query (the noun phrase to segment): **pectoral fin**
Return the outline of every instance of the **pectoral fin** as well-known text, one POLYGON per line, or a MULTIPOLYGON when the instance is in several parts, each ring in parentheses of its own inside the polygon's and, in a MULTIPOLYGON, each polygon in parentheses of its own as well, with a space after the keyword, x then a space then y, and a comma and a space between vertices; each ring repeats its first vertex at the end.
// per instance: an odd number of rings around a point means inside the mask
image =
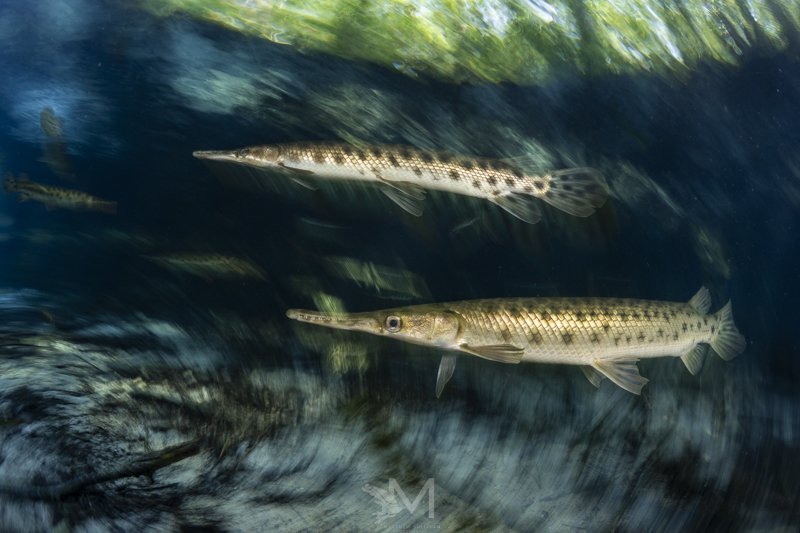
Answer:
POLYGON ((411 184, 404 183, 391 183, 384 181, 385 186, 381 188, 382 192, 404 210, 409 213, 415 216, 421 216, 423 211, 423 202, 425 198, 425 191, 419 187, 411 184))
POLYGON ((516 217, 528 223, 535 224, 541 219, 541 212, 538 205, 539 200, 533 196, 520 193, 510 192, 491 197, 488 199, 516 217))
POLYGON ((520 362, 523 356, 524 351, 522 348, 509 344, 473 346, 466 344, 462 344, 458 347, 464 352, 497 362, 512 364, 516 364, 520 362))
POLYGON ((309 170, 288 166, 283 163, 278 163, 278 166, 285 170, 301 175, 305 175, 307 176, 314 175, 314 172, 309 170))
POLYGON ((449 354, 442 356, 438 370, 436 385, 436 397, 439 398, 445 386, 451 378, 454 372, 457 360, 457 356, 454 354, 449 354))
POLYGON ((641 389, 649 380, 640 375, 636 364, 639 359, 630 359, 626 360, 606 361, 595 361, 593 367, 620 387, 634 394, 641 395, 641 389))
POLYGON ((591 384, 598 388, 602 380, 605 376, 593 367, 587 365, 583 365, 579 367, 588 380, 589 380, 591 384))
POLYGON ((318 190, 317 189, 317 187, 307 182, 303 179, 296 177, 291 177, 291 180, 301 186, 305 188, 314 191, 318 190))

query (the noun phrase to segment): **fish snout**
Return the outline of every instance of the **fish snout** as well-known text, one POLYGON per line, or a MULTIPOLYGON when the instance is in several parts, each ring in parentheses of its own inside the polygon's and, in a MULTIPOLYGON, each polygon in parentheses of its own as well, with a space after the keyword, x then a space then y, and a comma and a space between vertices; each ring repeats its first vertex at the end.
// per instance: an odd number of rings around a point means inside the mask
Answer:
POLYGON ((379 334, 381 330, 381 325, 379 321, 373 317, 369 316, 352 315, 344 314, 338 315, 330 314, 318 311, 294 309, 291 309, 286 312, 286 316, 291 319, 296 321, 318 325, 334 329, 339 329, 351 331, 361 331, 375 334, 379 334))
POLYGON ((216 161, 232 162, 237 160, 237 156, 236 151, 229 150, 225 151, 220 151, 209 150, 205 151, 193 151, 192 156, 198 159, 216 161))

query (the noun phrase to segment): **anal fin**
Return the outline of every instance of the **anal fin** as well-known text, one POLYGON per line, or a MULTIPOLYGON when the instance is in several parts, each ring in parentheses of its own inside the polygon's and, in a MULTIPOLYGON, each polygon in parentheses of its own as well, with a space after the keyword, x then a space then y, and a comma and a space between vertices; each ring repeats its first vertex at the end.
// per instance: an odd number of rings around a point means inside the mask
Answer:
POLYGON ((467 344, 462 344, 458 347, 464 352, 497 362, 512 364, 516 364, 520 362, 525 351, 520 347, 508 344, 472 346, 467 344))
POLYGON ((541 217, 541 212, 538 205, 539 200, 533 196, 515 192, 508 192, 489 197, 489 200, 521 220, 528 223, 534 224, 540 221, 541 217))
POLYGON ((634 394, 640 395, 642 387, 647 384, 649 380, 641 376, 636 364, 639 359, 625 359, 627 360, 604 361, 595 361, 593 367, 616 384, 622 388, 634 394))
POLYGON ((436 385, 436 397, 439 398, 446 385, 452 377, 456 366, 457 358, 456 354, 447 354, 442 356, 438 370, 436 385))
POLYGON ((704 356, 707 351, 708 346, 704 344, 698 344, 680 356, 681 360, 692 375, 697 375, 702 368, 704 360, 704 356))
POLYGON ((605 376, 593 367, 588 365, 581 365, 580 368, 584 375, 593 386, 594 386, 598 389, 602 380, 605 376))

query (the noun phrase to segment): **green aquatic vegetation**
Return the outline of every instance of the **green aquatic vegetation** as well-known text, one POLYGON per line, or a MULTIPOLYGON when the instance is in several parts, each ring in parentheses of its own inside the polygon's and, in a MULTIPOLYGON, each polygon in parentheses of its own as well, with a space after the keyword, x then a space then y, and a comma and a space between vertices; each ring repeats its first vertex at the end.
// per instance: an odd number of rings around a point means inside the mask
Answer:
POLYGON ((780 50, 788 44, 787 35, 800 29, 800 3, 763 0, 678 0, 662 2, 651 0, 345 0, 140 0, 141 6, 160 17, 181 13, 299 49, 381 64, 412 76, 418 73, 453 82, 485 81, 530 84, 543 83, 560 71, 588 73, 654 71, 678 74, 704 60, 734 65, 748 48, 780 50))

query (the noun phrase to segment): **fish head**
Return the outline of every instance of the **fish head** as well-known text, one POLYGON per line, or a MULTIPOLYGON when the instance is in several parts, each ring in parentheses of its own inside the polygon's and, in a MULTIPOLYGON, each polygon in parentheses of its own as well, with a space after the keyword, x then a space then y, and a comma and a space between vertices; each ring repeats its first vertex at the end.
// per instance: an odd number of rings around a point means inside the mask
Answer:
POLYGON ((211 151, 196 151, 192 153, 194 157, 200 159, 214 161, 234 163, 248 166, 269 168, 282 166, 283 157, 280 148, 276 146, 265 145, 249 147, 233 150, 211 151))
POLYGON ((335 329, 366 332, 375 335, 395 338, 409 343, 439 347, 451 347, 455 345, 461 328, 458 316, 450 311, 438 309, 425 310, 418 306, 361 313, 329 313, 292 309, 287 312, 287 316, 291 319, 335 329))

